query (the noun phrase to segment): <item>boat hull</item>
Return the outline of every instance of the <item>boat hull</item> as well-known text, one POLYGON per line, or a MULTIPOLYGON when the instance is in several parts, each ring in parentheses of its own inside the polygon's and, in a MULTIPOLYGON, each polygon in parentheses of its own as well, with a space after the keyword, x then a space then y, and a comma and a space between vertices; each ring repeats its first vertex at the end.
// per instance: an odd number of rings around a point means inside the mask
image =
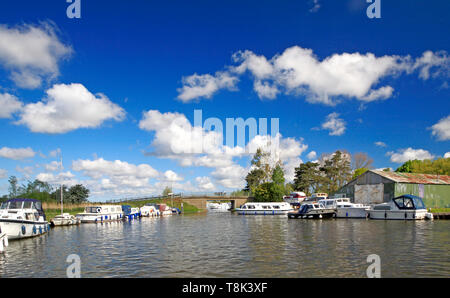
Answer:
POLYGON ((237 214, 242 215, 284 215, 291 211, 288 210, 273 210, 267 211, 259 210, 253 211, 245 210, 237 210, 237 214))
POLYGON ((366 218, 367 216, 367 209, 365 208, 349 208, 341 207, 343 208, 338 208, 336 212, 336 217, 339 218, 366 218))
POLYGON ((330 218, 335 217, 336 213, 335 210, 329 209, 325 209, 327 210, 314 210, 310 212, 305 213, 295 212, 289 212, 288 214, 288 218, 295 219, 299 218, 308 219, 315 219, 330 218))
POLYGON ((38 236, 45 234, 49 230, 49 226, 48 222, 38 222, 17 220, 9 219, 5 220, 0 218, 1 231, 5 233, 9 240, 13 240, 38 236))
POLYGON ((123 219, 123 215, 121 214, 77 214, 76 216, 80 221, 82 223, 98 223, 114 221, 118 221, 123 219))
POLYGON ((426 219, 427 211, 427 210, 423 209, 425 210, 369 210, 368 213, 368 217, 371 219, 395 220, 421 220, 426 219))

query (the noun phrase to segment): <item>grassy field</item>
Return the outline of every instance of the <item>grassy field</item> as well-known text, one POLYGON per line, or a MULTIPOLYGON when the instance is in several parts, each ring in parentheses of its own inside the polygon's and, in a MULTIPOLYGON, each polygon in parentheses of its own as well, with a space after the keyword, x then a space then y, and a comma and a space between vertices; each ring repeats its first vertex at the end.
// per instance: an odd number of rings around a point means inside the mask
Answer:
MULTIPOLYGON (((122 205, 129 205, 133 207, 141 207, 148 203, 164 203, 169 206, 177 208, 181 210, 181 200, 176 198, 173 201, 173 206, 170 199, 164 199, 150 200, 134 202, 122 202, 117 204, 122 205)), ((102 205, 106 203, 84 203, 82 204, 64 204, 64 213, 69 213, 73 215, 83 212, 85 207, 95 205, 102 205)), ((61 214, 60 205, 59 203, 52 203, 44 202, 43 206, 48 222, 52 219, 57 215, 61 214)), ((183 210, 186 214, 199 212, 200 210, 194 206, 184 202, 183 205, 183 210)))
POLYGON ((429 208, 429 211, 432 213, 448 213, 450 212, 450 208, 429 208))

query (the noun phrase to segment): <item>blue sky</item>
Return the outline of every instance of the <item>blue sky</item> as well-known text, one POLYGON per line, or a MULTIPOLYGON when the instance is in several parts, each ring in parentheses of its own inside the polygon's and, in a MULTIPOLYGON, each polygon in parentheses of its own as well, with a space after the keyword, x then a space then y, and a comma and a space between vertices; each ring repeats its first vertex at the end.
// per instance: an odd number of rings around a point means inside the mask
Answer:
POLYGON ((185 141, 170 124, 173 119, 194 122, 194 109, 202 109, 204 119, 215 116, 225 122, 225 118, 279 118, 283 160, 291 174, 294 166, 340 149, 353 153, 366 152, 374 159, 374 168, 397 167, 408 158, 438 158, 450 151, 449 75, 450 21, 448 17, 449 1, 381 1, 381 19, 369 19, 366 14, 367 3, 363 0, 333 1, 156 1, 81 1, 81 19, 69 19, 66 15, 67 1, 17 1, 0 3, 0 103, 7 108, 0 115, 0 193, 7 193, 7 177, 14 174, 22 180, 40 178, 56 185, 62 181, 67 184, 84 183, 91 188, 94 200, 159 193, 167 184, 182 192, 228 190, 239 189, 249 165, 248 155, 224 153, 225 148, 214 148, 223 153, 191 155, 168 154, 169 146, 185 141), (64 175, 49 164, 57 160, 53 151, 59 148, 64 158, 64 175), (233 55, 240 52, 240 60, 233 60, 233 55), (377 146, 374 142, 383 142, 385 146, 377 146))

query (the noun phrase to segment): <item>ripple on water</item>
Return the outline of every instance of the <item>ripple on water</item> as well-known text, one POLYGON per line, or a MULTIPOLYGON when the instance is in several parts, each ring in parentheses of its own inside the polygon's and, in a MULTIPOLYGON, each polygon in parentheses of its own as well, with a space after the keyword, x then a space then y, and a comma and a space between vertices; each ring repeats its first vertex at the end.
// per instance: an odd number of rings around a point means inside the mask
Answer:
POLYGON ((381 259, 381 271, 383 277, 448 277, 450 273, 449 235, 450 221, 375 221, 354 219, 308 220, 290 220, 282 216, 240 216, 228 213, 214 213, 210 214, 175 216, 164 218, 144 218, 130 222, 119 222, 56 228, 45 236, 18 241, 11 241, 6 253, 0 256, 0 277, 65 277, 67 265, 66 259, 69 254, 78 254, 81 259, 82 277, 364 277, 368 264, 366 259, 369 254, 378 254, 381 259))

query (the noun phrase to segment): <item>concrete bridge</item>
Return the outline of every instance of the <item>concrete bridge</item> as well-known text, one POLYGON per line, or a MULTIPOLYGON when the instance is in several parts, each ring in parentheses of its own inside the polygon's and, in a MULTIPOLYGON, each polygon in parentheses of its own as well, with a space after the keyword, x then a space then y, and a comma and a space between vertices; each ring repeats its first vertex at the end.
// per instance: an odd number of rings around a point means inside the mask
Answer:
POLYGON ((231 208, 233 209, 238 207, 247 202, 250 199, 247 197, 230 197, 210 196, 212 197, 206 196, 202 196, 200 197, 182 197, 177 199, 179 199, 183 202, 185 202, 198 208, 201 210, 206 210, 206 205, 208 201, 218 201, 231 202, 231 208))

